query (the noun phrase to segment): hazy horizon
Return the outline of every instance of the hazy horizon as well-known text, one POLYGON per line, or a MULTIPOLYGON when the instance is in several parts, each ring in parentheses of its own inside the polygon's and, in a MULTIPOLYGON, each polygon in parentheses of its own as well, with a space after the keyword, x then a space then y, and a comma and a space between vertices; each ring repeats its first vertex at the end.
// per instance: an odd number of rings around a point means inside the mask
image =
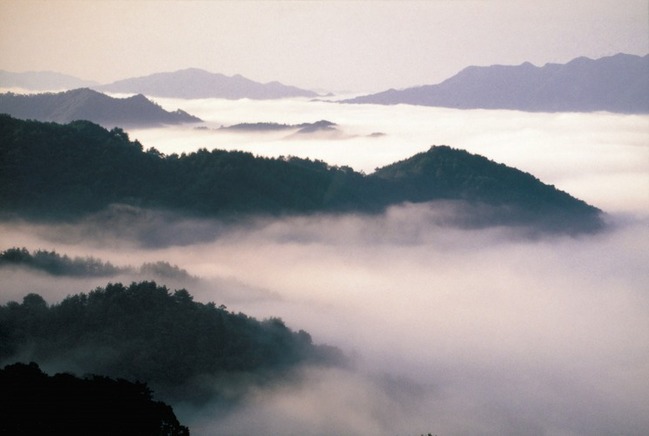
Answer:
POLYGON ((642 0, 553 1, 538 3, 503 0, 481 1, 286 1, 174 1, 92 2, 59 0, 50 2, 2 0, 0 4, 0 69, 12 71, 54 71, 102 83, 133 77, 188 68, 199 68, 229 76, 239 74, 259 82, 275 81, 312 90, 340 92, 374 92, 440 82, 470 65, 517 65, 527 61, 539 66, 547 63, 564 63, 581 56, 596 58, 622 53, 645 55, 649 52, 649 4, 642 0))

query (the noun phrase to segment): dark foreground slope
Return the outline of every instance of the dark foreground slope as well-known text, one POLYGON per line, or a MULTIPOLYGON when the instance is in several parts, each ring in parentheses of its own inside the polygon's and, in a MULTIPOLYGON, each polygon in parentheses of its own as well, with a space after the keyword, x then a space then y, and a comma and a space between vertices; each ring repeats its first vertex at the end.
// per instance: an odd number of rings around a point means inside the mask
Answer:
POLYGON ((581 112, 604 111, 623 113, 649 113, 649 55, 642 57, 633 55, 619 54, 614 56, 593 60, 586 58, 577 58, 565 64, 547 64, 542 67, 537 67, 529 63, 513 66, 468 67, 442 83, 399 90, 391 90, 344 101, 348 103, 398 104, 403 103, 407 104, 465 109, 507 109, 537 112, 581 112))
POLYGON ((601 225, 599 210, 542 182, 530 175, 479 156, 445 146, 432 148, 409 159, 386 167, 369 176, 354 171, 347 167, 332 167, 323 162, 296 158, 278 159, 255 157, 250 153, 203 149, 191 154, 164 156, 152 149, 144 151, 138 142, 131 142, 121 129, 106 130, 89 122, 76 122, 66 125, 17 120, 0 115, 0 207, 3 214, 32 218, 59 219, 80 217, 104 209, 111 204, 120 203, 141 207, 173 210, 192 215, 224 218, 245 215, 273 215, 330 212, 381 212, 387 207, 405 202, 428 202, 438 200, 457 200, 473 205, 487 205, 494 213, 483 225, 506 224, 532 224, 555 230, 592 230, 601 225))
POLYGON ((77 120, 88 120, 107 127, 122 126, 132 126, 145 127, 166 124, 176 124, 197 122, 201 120, 181 110, 170 112, 165 110, 142 95, 137 95, 126 98, 114 98, 87 88, 83 88, 64 92, 24 95, 10 93, 0 94, 0 113, 5 113, 17 118, 65 123, 77 120))
POLYGON ((71 436, 102 435, 118 435, 183 436, 189 435, 188 427, 180 425, 171 407, 161 402, 152 400, 152 393, 144 383, 133 383, 122 379, 118 380, 96 375, 81 379, 69 374, 61 373, 51 376, 43 373, 37 364, 33 362, 28 365, 20 363, 9 365, 0 370, 0 408, 2 412, 0 422, 0 434, 9 435, 65 434, 71 436))

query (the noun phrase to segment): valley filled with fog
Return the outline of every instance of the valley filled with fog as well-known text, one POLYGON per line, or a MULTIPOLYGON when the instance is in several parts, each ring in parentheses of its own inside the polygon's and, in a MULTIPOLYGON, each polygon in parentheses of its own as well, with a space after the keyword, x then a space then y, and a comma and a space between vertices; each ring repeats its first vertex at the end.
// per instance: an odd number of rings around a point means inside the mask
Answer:
MULTIPOLYGON (((179 108, 204 120, 205 124, 127 130, 131 139, 166 154, 217 148, 248 151, 261 156, 297 156, 369 172, 440 144, 465 149, 527 172, 605 211, 608 228, 600 233, 571 236, 533 232, 521 227, 461 228, 453 225, 454 203, 396 205, 379 215, 345 214, 252 219, 230 224, 151 211, 140 211, 66 224, 0 223, 0 247, 54 250, 72 256, 92 256, 119 266, 135 266, 164 260, 185 270, 193 277, 158 277, 155 281, 173 288, 186 287, 198 302, 211 301, 258 318, 281 317, 290 328, 309 331, 314 342, 337 346, 353 360, 350 368, 302 369, 293 378, 250 391, 245 402, 226 413, 209 404, 197 409, 183 404, 173 407, 194 434, 465 434, 514 435, 645 434, 649 426, 649 152, 649 116, 605 113, 530 113, 489 110, 461 110, 408 106, 349 105, 304 99, 268 101, 154 99, 167 111, 179 108), (219 129, 241 123, 303 124, 323 120, 335 123, 335 128, 311 133, 278 130, 247 132, 219 129)), ((0 269, 1 304, 35 291, 51 302, 107 284, 104 278, 57 278, 23 269, 0 269)), ((127 274, 111 281, 151 279, 127 274)))
POLYGON ((156 129, 128 130, 132 139, 138 139, 145 148, 154 147, 166 154, 195 151, 200 148, 249 151, 260 156, 294 156, 322 160, 331 165, 345 165, 370 174, 374 169, 409 157, 434 145, 446 145, 467 150, 531 173, 542 181, 551 184, 606 211, 634 211, 647 207, 649 182, 647 148, 649 121, 646 116, 608 113, 535 113, 501 110, 461 110, 404 105, 389 106, 341 104, 333 102, 285 99, 278 101, 200 99, 196 100, 153 99, 168 111, 179 108, 204 120, 206 129, 196 129, 194 125, 156 129), (217 129, 235 124, 265 122, 283 124, 313 123, 321 119, 336 123, 336 130, 296 136, 289 131, 245 133, 217 129))

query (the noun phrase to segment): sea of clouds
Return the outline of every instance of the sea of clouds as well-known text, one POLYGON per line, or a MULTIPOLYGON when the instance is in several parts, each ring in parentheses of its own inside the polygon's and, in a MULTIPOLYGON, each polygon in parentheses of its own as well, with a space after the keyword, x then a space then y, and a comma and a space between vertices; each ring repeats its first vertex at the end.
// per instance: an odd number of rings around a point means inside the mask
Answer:
MULTIPOLYGON (((39 225, 16 222, 0 224, 0 248, 48 249, 73 256, 93 256, 120 266, 165 260, 200 278, 190 285, 168 281, 170 287, 186 286, 198 301, 212 301, 259 318, 280 316, 290 328, 308 330, 315 342, 339 346, 354 362, 347 368, 299 368, 290 379, 252 390, 241 405, 227 413, 210 404, 199 409, 177 404, 176 411, 195 434, 396 435, 542 435, 645 434, 649 433, 649 134, 649 117, 632 115, 523 113, 514 111, 468 111, 406 106, 343 105, 331 102, 299 100, 271 101, 157 100, 164 108, 181 108, 206 120, 202 130, 191 126, 130 130, 130 137, 167 154, 214 148, 246 150, 261 156, 296 155, 368 172, 439 144, 461 148, 519 168, 604 210, 610 227, 592 236, 541 235, 504 227, 469 229, 448 225, 455 204, 397 205, 378 215, 342 215, 250 220, 229 226, 210 220, 188 220, 181 216, 143 211, 107 224, 97 217, 73 224, 39 225), (337 123, 338 135, 287 138, 291 132, 235 133, 217 130, 222 125, 262 122, 298 124, 324 119, 337 123)), ((3 302, 37 291, 51 302, 107 284, 104 279, 56 279, 22 270, 0 270, 0 295, 3 302)))

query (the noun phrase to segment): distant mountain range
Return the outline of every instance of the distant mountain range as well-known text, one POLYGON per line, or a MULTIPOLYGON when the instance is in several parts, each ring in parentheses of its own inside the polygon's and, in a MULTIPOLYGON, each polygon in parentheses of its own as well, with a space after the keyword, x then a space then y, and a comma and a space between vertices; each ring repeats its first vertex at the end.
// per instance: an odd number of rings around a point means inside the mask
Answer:
POLYGON ((5 113, 17 118, 64 123, 82 119, 91 121, 106 127, 120 126, 124 127, 147 126, 200 122, 201 120, 181 110, 170 113, 140 94, 126 98, 114 98, 87 88, 82 88, 64 92, 27 95, 10 93, 0 94, 0 113, 5 113))
MULTIPOLYGON (((537 67, 528 62, 515 66, 500 65, 467 67, 454 76, 438 84, 414 87, 398 90, 394 89, 340 101, 344 103, 364 103, 388 105, 406 104, 464 109, 506 109, 537 112, 582 112, 603 111, 644 114, 649 112, 649 55, 643 56, 619 54, 594 60, 582 56, 564 64, 549 63, 541 67, 537 67)), ((319 96, 316 92, 282 84, 278 82, 259 83, 239 75, 229 76, 194 68, 171 72, 165 72, 121 80, 102 85, 63 74, 50 72, 15 73, 0 71, 0 87, 14 87, 37 90, 57 90, 89 87, 102 92, 136 94, 159 97, 191 99, 206 98, 241 99, 245 98, 261 100, 299 97, 314 98, 319 96)))
POLYGON ((294 97, 315 97, 319 95, 315 92, 281 84, 277 81, 264 84, 250 80, 240 75, 230 76, 209 72, 199 69, 192 68, 173 72, 158 73, 146 76, 122 80, 106 85, 99 86, 94 89, 106 92, 131 93, 140 93, 151 96, 188 99, 209 98, 240 99, 244 98, 255 99, 276 99, 294 97))
POLYGON ((9 72, 0 70, 0 87, 9 88, 19 88, 38 91, 49 91, 68 90, 87 87, 102 92, 137 94, 143 94, 147 96, 190 99, 207 98, 241 99, 245 98, 261 100, 300 97, 306 97, 310 98, 320 96, 316 92, 282 84, 276 81, 265 83, 256 82, 240 75, 228 76, 194 68, 190 68, 173 72, 163 72, 140 77, 130 78, 103 85, 96 82, 81 79, 65 74, 50 72, 25 72, 21 73, 9 72))
POLYGON ((343 103, 365 103, 389 105, 406 104, 464 109, 506 109, 526 111, 557 112, 578 112, 607 111, 621 113, 649 113, 649 55, 642 57, 623 53, 594 60, 581 57, 564 64, 547 64, 540 68, 528 63, 516 66, 506 66, 468 67, 452 77, 436 85, 428 85, 398 90, 393 89, 380 93, 344 100, 343 103))
POLYGON ((85 80, 69 75, 53 72, 29 72, 17 73, 0 70, 0 87, 7 88, 20 88, 28 90, 41 91, 67 90, 71 89, 96 86, 97 82, 85 80))
POLYGON ((238 219, 243 216, 354 212, 377 213, 400 203, 454 202, 469 211, 452 222, 458 225, 531 225, 536 228, 555 231, 591 231, 602 226, 599 210, 521 171, 460 150, 439 146, 366 175, 345 167, 330 166, 323 162, 296 158, 256 158, 250 153, 203 149, 191 154, 165 156, 154 150, 143 151, 141 144, 131 141, 124 132, 109 131, 87 121, 79 121, 66 125, 17 120, 6 115, 0 115, 0 214, 43 219, 67 219, 99 212, 114 204, 169 210, 191 215, 238 219))

